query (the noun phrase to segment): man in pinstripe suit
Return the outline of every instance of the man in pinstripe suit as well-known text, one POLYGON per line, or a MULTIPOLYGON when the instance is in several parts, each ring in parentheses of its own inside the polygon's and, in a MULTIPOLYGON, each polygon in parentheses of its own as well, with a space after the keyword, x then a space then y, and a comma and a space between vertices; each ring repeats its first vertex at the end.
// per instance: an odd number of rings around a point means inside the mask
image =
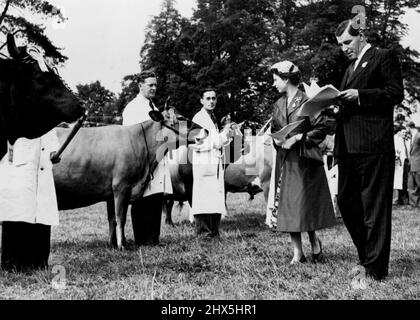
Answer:
POLYGON ((395 106, 403 100, 404 92, 400 66, 398 58, 392 51, 374 48, 368 42, 362 30, 353 28, 352 21, 348 20, 340 24, 336 32, 336 38, 342 50, 352 62, 346 71, 342 83, 339 97, 340 105, 335 144, 335 155, 338 161, 339 170, 338 203, 344 222, 358 251, 360 264, 352 270, 354 276, 359 272, 359 277, 381 280, 387 276, 391 243, 391 219, 395 154, 393 136, 393 111, 395 106))

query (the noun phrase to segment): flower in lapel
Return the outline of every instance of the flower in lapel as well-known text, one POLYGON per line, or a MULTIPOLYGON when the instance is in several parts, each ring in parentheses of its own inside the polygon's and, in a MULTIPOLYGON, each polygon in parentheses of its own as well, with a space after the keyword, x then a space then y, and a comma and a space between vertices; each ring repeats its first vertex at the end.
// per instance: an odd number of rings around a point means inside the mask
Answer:
POLYGON ((292 109, 295 109, 300 103, 302 99, 302 97, 300 96, 296 98, 294 103, 292 109))
POLYGON ((367 60, 366 62, 365 62, 362 64, 362 68, 366 68, 366 67, 368 64, 367 60))

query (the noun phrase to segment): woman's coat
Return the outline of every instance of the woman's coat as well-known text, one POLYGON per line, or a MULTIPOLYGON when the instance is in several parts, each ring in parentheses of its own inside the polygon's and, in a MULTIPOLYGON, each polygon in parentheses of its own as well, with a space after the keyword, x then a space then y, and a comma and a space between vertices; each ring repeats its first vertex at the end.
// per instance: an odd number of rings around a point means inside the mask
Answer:
MULTIPOLYGON (((318 162, 303 155, 302 150, 316 149, 325 138, 328 129, 322 117, 317 120, 306 117, 304 126, 293 134, 304 133, 303 140, 296 143, 289 151, 276 146, 277 153, 275 171, 275 179, 276 191, 279 195, 277 218, 277 230, 285 232, 305 232, 330 227, 336 224, 332 201, 322 158, 318 162)), ((297 111, 308 98, 302 91, 298 91, 294 98, 288 104, 284 95, 275 103, 272 124, 272 132, 277 132, 290 123, 304 119, 297 116, 297 111)))

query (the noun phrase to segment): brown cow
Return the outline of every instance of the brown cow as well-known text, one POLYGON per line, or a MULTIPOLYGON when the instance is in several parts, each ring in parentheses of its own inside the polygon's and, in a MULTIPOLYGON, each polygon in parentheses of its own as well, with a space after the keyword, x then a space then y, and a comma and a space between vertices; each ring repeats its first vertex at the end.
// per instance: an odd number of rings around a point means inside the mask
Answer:
MULTIPOLYGON (((160 160, 168 150, 176 147, 175 143, 193 142, 202 128, 181 116, 176 117, 175 121, 163 118, 159 112, 154 111, 150 113, 160 121, 149 120, 141 124, 127 127, 121 126, 112 126, 96 128, 83 128, 75 137, 63 154, 61 163, 53 168, 59 209, 63 210, 79 208, 106 201, 108 214, 110 245, 123 250, 126 243, 124 233, 128 206, 130 202, 142 196, 152 173, 160 160), (186 124, 183 131, 181 123, 186 124), (165 142, 166 138, 174 143, 165 142)), ((68 129, 59 129, 58 134, 61 141, 68 135, 68 129)))

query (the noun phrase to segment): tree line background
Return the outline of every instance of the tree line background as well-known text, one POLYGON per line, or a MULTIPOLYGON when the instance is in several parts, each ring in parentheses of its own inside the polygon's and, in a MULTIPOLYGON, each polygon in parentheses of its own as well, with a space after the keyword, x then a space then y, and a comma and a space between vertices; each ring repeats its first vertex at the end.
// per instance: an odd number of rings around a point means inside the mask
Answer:
MULTIPOLYGON (((348 62, 337 45, 334 34, 337 26, 341 21, 353 17, 352 8, 357 4, 366 8, 368 35, 371 43, 375 46, 397 50, 401 61, 406 90, 406 105, 420 100, 420 72, 419 53, 400 44, 407 31, 407 26, 400 21, 407 9, 420 7, 420 0, 373 0, 369 1, 337 0, 199 0, 191 18, 182 17, 175 8, 176 0, 163 0, 160 13, 151 19, 146 30, 145 42, 139 54, 140 70, 154 69, 159 79, 155 102, 158 107, 163 107, 169 96, 171 105, 177 108, 180 113, 190 118, 201 108, 199 101, 199 91, 205 87, 214 87, 219 93, 219 101, 216 113, 219 119, 229 113, 237 123, 247 120, 251 124, 262 124, 270 117, 272 105, 278 95, 272 87, 272 79, 268 69, 271 65, 282 60, 290 60, 297 64, 302 72, 304 81, 309 82, 311 78, 318 78, 318 85, 331 84, 338 87, 348 62)), ((20 30, 29 42, 43 48, 47 57, 57 66, 68 60, 44 33, 45 27, 31 23, 21 16, 12 14, 10 8, 26 9, 42 17, 62 19, 61 12, 47 1, 38 0, 0 0, 0 29, 2 33, 20 30)), ((135 81, 138 74, 124 76, 122 93, 116 94, 103 87, 99 81, 77 85, 78 94, 90 108, 90 125, 120 123, 122 110, 139 92, 135 81)))

